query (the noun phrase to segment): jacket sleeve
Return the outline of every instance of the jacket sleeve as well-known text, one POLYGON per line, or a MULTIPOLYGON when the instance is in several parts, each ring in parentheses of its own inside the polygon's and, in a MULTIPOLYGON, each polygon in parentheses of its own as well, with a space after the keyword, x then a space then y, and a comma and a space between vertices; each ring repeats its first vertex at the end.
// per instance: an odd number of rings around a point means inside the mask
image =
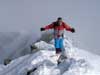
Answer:
POLYGON ((46 29, 44 30, 52 29, 54 27, 53 23, 44 27, 46 29))
POLYGON ((67 31, 71 31, 72 29, 68 24, 64 23, 63 22, 64 27, 67 31))

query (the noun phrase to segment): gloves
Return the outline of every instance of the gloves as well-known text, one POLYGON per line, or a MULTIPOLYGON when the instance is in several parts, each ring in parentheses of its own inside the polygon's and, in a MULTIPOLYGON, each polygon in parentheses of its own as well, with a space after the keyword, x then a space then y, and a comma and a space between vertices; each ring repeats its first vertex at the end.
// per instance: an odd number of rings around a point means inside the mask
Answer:
POLYGON ((44 28, 40 28, 40 31, 44 31, 46 29, 44 28))
POLYGON ((72 27, 71 32, 74 33, 75 31, 74 27, 73 29, 72 27))

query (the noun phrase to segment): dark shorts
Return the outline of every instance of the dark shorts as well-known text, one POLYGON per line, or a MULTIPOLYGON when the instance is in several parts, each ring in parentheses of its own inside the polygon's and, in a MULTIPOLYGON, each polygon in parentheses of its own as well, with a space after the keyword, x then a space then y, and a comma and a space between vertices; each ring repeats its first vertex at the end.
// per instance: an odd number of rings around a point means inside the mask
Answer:
POLYGON ((62 52, 63 51, 59 48, 56 48, 56 54, 58 54, 62 52))

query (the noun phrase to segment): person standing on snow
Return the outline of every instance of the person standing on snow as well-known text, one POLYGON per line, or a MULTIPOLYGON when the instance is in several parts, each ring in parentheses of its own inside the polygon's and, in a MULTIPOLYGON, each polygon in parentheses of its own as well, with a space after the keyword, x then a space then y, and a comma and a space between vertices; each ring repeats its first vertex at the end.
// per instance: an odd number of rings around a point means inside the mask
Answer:
MULTIPOLYGON (((55 44, 56 54, 58 57, 58 61, 57 59, 59 65, 59 62, 60 64, 59 59, 60 58, 62 51, 63 53, 64 48, 63 44, 64 34, 64 29, 73 33, 75 32, 75 29, 70 27, 69 25, 64 22, 63 22, 61 17, 59 17, 56 19, 58 20, 42 28, 39 29, 42 31, 44 31, 50 29, 54 29, 54 38, 55 44)), ((66 56, 66 58, 67 58, 67 57, 66 56)))

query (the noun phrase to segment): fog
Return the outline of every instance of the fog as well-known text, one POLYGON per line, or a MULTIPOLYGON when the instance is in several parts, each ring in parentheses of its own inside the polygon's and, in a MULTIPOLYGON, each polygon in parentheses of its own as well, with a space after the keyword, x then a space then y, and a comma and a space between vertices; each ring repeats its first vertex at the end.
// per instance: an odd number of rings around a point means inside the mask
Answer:
POLYGON ((21 32, 25 31, 32 32, 36 33, 36 35, 40 35, 42 32, 39 31, 40 27, 47 25, 56 20, 57 17, 61 16, 66 23, 67 23, 76 29, 76 33, 73 34, 68 32, 64 32, 71 38, 73 38, 76 43, 76 46, 80 48, 86 49, 95 53, 100 54, 100 46, 99 48, 100 42, 99 43, 100 33, 100 20, 100 14, 99 16, 100 10, 100 1, 98 0, 0 0, 0 32, 16 32, 21 31, 21 32))

